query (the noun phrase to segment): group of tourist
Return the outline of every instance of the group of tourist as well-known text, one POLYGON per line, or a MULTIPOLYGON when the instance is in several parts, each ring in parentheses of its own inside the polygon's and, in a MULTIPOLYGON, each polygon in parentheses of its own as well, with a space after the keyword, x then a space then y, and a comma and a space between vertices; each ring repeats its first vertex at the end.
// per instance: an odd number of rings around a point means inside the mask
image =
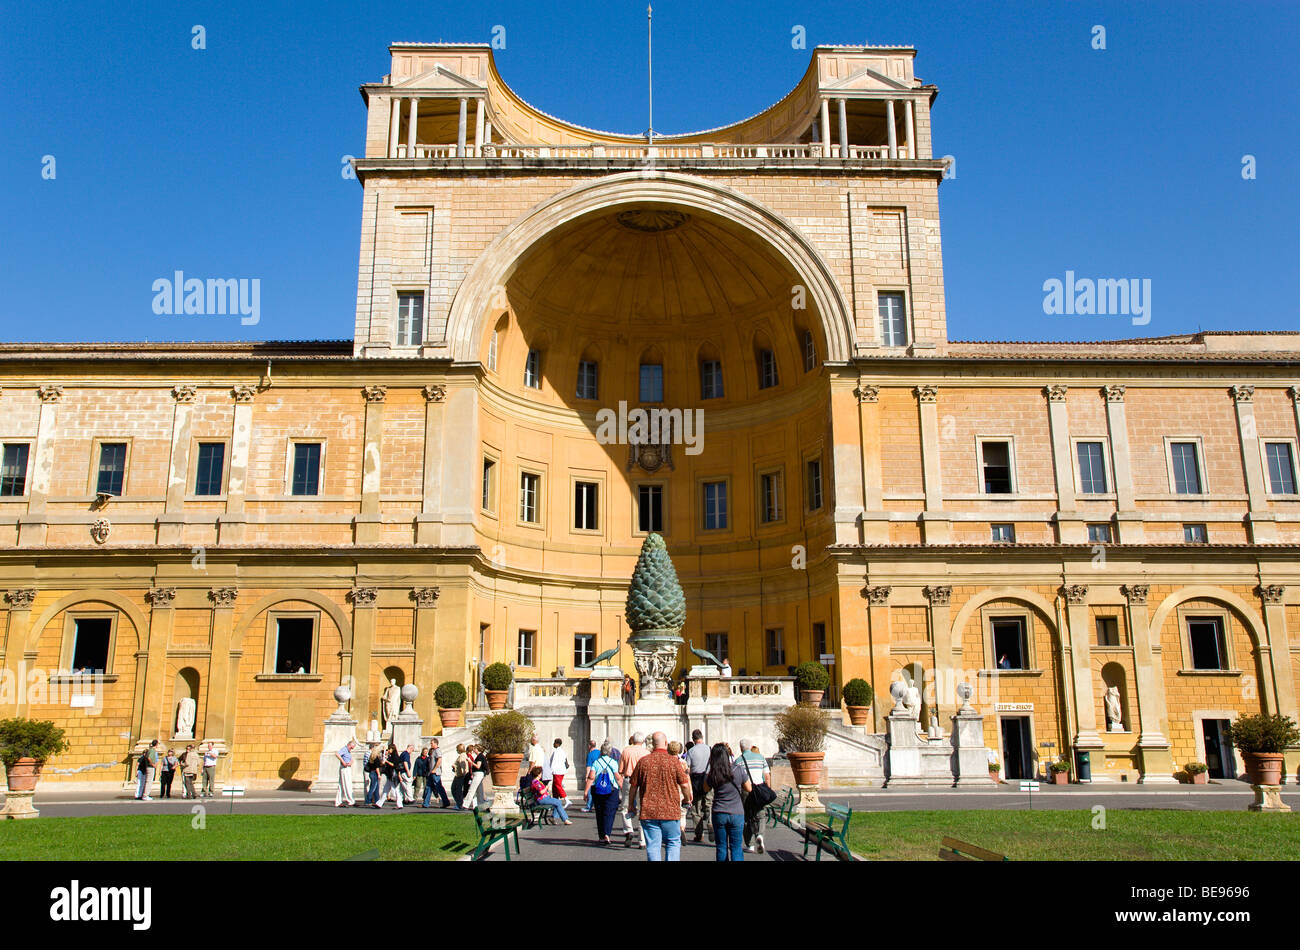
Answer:
POLYGON ((159 785, 159 798, 172 799, 172 788, 176 772, 181 771, 183 783, 182 798, 187 799, 214 797, 216 765, 221 752, 209 741, 205 749, 199 752, 191 742, 178 756, 174 747, 160 748, 159 740, 155 739, 136 759, 136 786, 135 799, 141 801, 154 801, 150 794, 156 778, 159 785), (196 792, 195 783, 201 770, 202 778, 202 789, 196 792))

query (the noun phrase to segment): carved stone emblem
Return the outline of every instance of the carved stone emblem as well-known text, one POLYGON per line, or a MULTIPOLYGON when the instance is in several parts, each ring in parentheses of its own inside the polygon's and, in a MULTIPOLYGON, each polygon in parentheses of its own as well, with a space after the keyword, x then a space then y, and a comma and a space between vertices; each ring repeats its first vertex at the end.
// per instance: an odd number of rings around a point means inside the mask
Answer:
POLYGON ((113 527, 110 521, 106 518, 100 518, 93 522, 90 528, 90 534, 93 541, 98 544, 102 544, 107 541, 112 531, 113 527))

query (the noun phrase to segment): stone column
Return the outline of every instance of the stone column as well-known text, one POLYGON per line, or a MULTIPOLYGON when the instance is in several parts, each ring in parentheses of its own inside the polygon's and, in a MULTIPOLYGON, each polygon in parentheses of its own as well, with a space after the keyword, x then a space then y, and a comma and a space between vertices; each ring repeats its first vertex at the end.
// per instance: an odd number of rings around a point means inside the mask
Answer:
POLYGON ((1064 585, 1060 592, 1066 603, 1066 612, 1069 637, 1069 654, 1072 672, 1076 730, 1074 738, 1074 747, 1079 750, 1102 749, 1103 743, 1098 733, 1090 657, 1089 614, 1087 605, 1088 587, 1081 585, 1064 585))
POLYGON ((1246 519, 1252 543, 1268 543, 1276 540, 1275 515, 1269 510, 1264 470, 1253 404, 1254 385, 1233 385, 1229 391, 1235 404, 1237 427, 1242 455, 1243 467, 1249 502, 1249 512, 1246 519))
POLYGON ((227 488, 226 512, 219 520, 219 543, 237 543, 243 540, 246 522, 245 505, 246 485, 251 442, 253 403, 257 390, 252 386, 235 386, 231 392, 234 403, 230 466, 227 488))
POLYGON ((415 604, 415 656, 412 680, 424 686, 417 700, 417 711, 421 719, 432 724, 436 719, 436 708, 434 704, 435 678, 437 605, 440 589, 436 586, 412 588, 410 595, 415 604))
POLYGON ((437 544, 441 542, 442 532, 442 427, 446 394, 446 386, 438 385, 424 386, 426 406, 424 441, 422 502, 421 513, 416 520, 416 543, 421 544, 437 544))
POLYGON ((1061 384, 1053 384, 1045 387, 1043 391, 1047 399, 1052 443, 1053 463, 1057 495, 1057 519, 1060 543, 1082 543, 1087 539, 1082 517, 1078 514, 1073 471, 1067 398, 1068 386, 1061 384))
POLYGON ((1114 473, 1117 508, 1118 536, 1115 540, 1127 544, 1143 543, 1144 539, 1144 527, 1141 513, 1136 509, 1135 496, 1124 399, 1127 386, 1116 384, 1103 386, 1102 393, 1105 399, 1108 429, 1114 473))
POLYGON ((388 153, 388 158, 396 158, 400 133, 401 97, 392 97, 391 102, 391 108, 388 153))
POLYGON ((237 596, 237 589, 233 587, 211 588, 207 594, 212 603, 211 656, 208 679, 207 704, 201 731, 196 720, 195 734, 229 742, 233 737, 233 719, 229 717, 235 705, 234 698, 238 659, 231 655, 234 616, 233 611, 237 596))
POLYGON ((166 493, 165 512, 158 520, 157 543, 162 544, 181 544, 184 521, 183 512, 188 479, 193 407, 197 394, 197 388, 192 385, 178 385, 172 388, 172 395, 175 401, 171 439, 169 480, 166 493))
POLYGON ((36 594, 35 588, 20 588, 8 590, 4 597, 8 607, 8 627, 5 642, 4 668, 6 677, 13 685, 13 702, 0 702, 0 718, 23 715, 26 696, 26 661, 31 610, 36 594))
POLYGON ((845 98, 841 97, 837 101, 838 111, 838 115, 840 158, 846 160, 849 156, 849 150, 848 131, 846 111, 846 102, 845 98))
POLYGON ((888 151, 888 157, 891 159, 897 159, 898 155, 895 112, 894 100, 886 100, 886 120, 888 151))
MULTIPOLYGON (((931 707, 931 721, 939 721, 943 701, 948 697, 942 695, 944 686, 954 681, 953 648, 950 610, 952 587, 947 585, 926 586, 922 591, 929 603, 928 618, 933 649, 935 700, 931 707)), ((916 684, 921 690, 924 702, 924 683, 916 684)))
POLYGON ((939 430, 937 411, 937 387, 933 385, 916 386, 914 391, 918 401, 922 446, 923 475, 925 498, 925 509, 922 514, 923 542, 939 544, 949 543, 951 535, 951 523, 943 509, 943 497, 941 477, 939 430))
POLYGON ((463 158, 465 154, 466 141, 467 135, 467 98, 462 96, 459 100, 458 130, 457 134, 456 157, 463 158))
POLYGON ((905 100, 905 127, 907 147, 907 158, 914 159, 918 158, 918 153, 916 144, 915 133, 914 103, 912 99, 905 100))
POLYGON ((351 674, 353 679, 354 716, 367 722, 373 718, 379 718, 371 708, 372 699, 370 695, 372 655, 376 615, 377 587, 355 587, 348 593, 353 606, 353 649, 351 674))
POLYGON ((151 606, 145 665, 145 685, 139 732, 139 738, 146 743, 153 738, 167 739, 171 737, 171 731, 163 720, 163 701, 166 655, 174 620, 174 600, 177 588, 171 587, 151 588, 144 596, 151 606))
POLYGON ((492 125, 490 119, 485 119, 484 126, 484 135, 482 144, 486 146, 492 144, 492 125))
POLYGON ((475 157, 482 156, 482 145, 484 141, 485 123, 485 110, 484 106, 485 100, 482 98, 476 98, 476 105, 475 130, 473 153, 475 157))
POLYGON ((419 97, 412 97, 410 101, 408 120, 408 133, 407 158, 416 158, 415 152, 417 141, 418 119, 418 113, 419 97))
POLYGON ((1121 590, 1128 602, 1127 615, 1133 643, 1139 717, 1141 725, 1139 748, 1142 774, 1139 781, 1146 784, 1174 784, 1172 758, 1168 736, 1168 722, 1161 657, 1153 649, 1153 637, 1158 639, 1159 631, 1150 632, 1147 604, 1149 586, 1145 584, 1123 585, 1121 590))
POLYGON ((880 449, 881 445, 879 398, 879 387, 860 381, 854 392, 858 399, 863 489, 863 542, 870 544, 889 543, 889 520, 883 504, 883 479, 880 449))
POLYGON ((862 592, 868 602, 868 617, 870 648, 868 679, 873 691, 872 716, 872 732, 879 735, 883 730, 883 719, 882 708, 888 701, 888 664, 884 668, 883 677, 878 676, 877 662, 881 657, 887 661, 889 645, 886 635, 889 629, 888 603, 892 587, 883 585, 865 587, 862 592))
POLYGON ((363 464, 362 468, 360 512, 355 520, 355 540, 357 544, 376 543, 382 539, 382 515, 380 501, 380 492, 382 480, 381 459, 384 405, 386 397, 386 386, 372 385, 361 388, 365 400, 363 464))
POLYGON ((1268 639, 1269 667, 1265 675, 1272 681, 1266 685, 1267 711, 1288 716, 1295 720, 1300 719, 1297 713, 1297 700, 1292 673, 1291 650, 1286 622, 1286 611, 1283 602, 1285 586, 1272 584, 1262 584, 1255 589, 1262 601, 1264 624, 1268 639))
POLYGON ((40 547, 45 544, 47 536, 46 509, 53 469, 54 437, 57 415, 57 408, 63 397, 62 385, 45 384, 37 388, 40 406, 32 467, 32 475, 26 514, 20 517, 18 542, 20 547, 40 547))
POLYGON ((822 98, 820 102, 820 136, 822 148, 822 157, 830 157, 830 134, 829 103, 826 98, 822 98))

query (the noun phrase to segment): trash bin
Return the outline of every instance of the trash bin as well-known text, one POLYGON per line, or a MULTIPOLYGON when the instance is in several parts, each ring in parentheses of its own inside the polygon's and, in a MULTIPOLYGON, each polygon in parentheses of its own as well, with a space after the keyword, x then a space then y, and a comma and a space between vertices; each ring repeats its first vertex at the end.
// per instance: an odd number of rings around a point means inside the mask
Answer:
POLYGON ((1075 754, 1076 760, 1076 770, 1077 778, 1080 783, 1091 783, 1090 764, 1090 752, 1085 750, 1076 750, 1075 754))

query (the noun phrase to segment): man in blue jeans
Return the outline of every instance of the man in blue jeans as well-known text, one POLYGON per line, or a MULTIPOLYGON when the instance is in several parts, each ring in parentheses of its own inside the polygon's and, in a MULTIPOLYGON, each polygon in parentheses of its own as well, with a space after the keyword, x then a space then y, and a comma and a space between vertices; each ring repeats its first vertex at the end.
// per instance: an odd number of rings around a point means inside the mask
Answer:
POLYGON ((678 861, 680 857, 682 808, 693 801, 691 783, 684 764, 679 758, 668 753, 668 738, 664 732, 655 732, 652 737, 652 751, 639 760, 629 782, 630 810, 638 812, 646 841, 647 858, 651 861, 678 861))
POLYGON ((423 796, 423 807, 429 808, 432 795, 436 792, 440 799, 442 808, 448 808, 450 803, 442 783, 442 755, 437 738, 432 738, 428 754, 428 771, 423 796))

